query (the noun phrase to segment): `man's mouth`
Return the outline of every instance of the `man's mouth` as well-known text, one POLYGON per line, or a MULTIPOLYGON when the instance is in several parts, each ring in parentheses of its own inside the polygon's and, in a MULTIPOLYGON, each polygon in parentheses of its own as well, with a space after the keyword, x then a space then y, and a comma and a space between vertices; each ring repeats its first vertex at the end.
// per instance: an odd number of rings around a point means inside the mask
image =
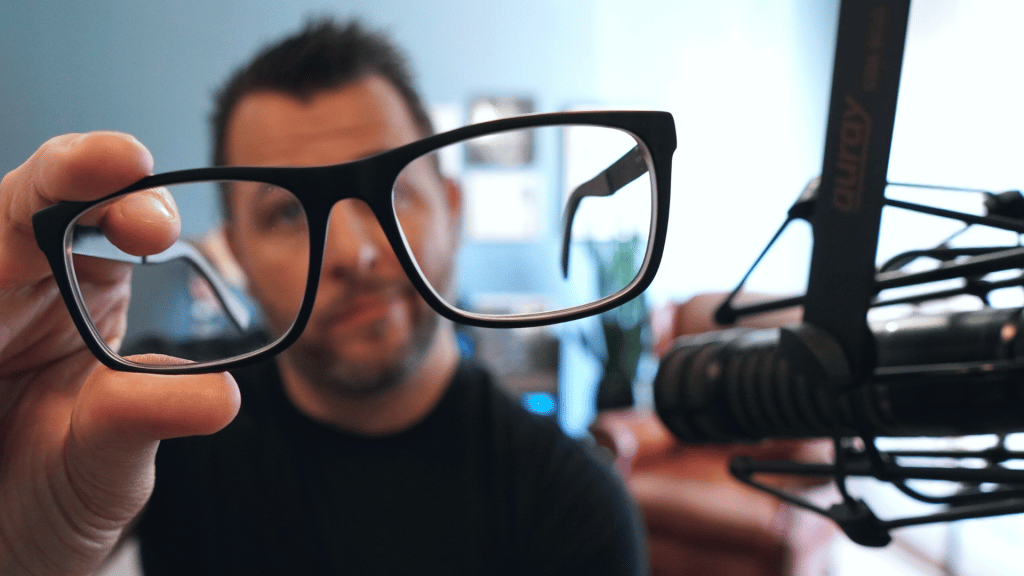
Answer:
POLYGON ((331 329, 354 327, 377 321, 392 313, 402 302, 401 294, 396 290, 388 290, 369 293, 355 294, 343 299, 332 306, 328 307, 322 315, 319 323, 331 329))

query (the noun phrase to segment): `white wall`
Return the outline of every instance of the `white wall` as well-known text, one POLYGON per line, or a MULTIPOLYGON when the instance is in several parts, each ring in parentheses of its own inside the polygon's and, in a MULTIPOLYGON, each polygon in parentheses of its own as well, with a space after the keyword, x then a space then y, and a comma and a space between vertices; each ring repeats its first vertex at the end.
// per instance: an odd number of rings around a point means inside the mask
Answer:
MULTIPOLYGON (((664 266, 651 293, 652 299, 679 298, 699 291, 730 289, 754 260, 808 180, 820 170, 839 2, 776 1, 686 2, 618 2, 603 0, 598 21, 600 62, 598 92, 612 100, 636 101, 675 113, 680 144, 674 165, 671 228, 664 266)), ((802 287, 807 268, 804 261, 783 262, 771 279, 758 285, 765 290, 794 291, 802 287)))

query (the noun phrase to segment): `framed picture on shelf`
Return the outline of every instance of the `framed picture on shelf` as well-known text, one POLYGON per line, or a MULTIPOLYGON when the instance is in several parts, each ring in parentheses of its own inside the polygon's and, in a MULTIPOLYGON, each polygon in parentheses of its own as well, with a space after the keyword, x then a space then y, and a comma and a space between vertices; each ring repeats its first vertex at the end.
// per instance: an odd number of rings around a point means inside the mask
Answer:
MULTIPOLYGON (((532 131, 513 131, 472 140, 466 147, 466 164, 480 166, 511 167, 524 167, 533 163, 534 151, 532 131)), ((533 113, 534 107, 532 99, 512 96, 479 97, 471 102, 469 112, 469 123, 476 123, 533 113)))

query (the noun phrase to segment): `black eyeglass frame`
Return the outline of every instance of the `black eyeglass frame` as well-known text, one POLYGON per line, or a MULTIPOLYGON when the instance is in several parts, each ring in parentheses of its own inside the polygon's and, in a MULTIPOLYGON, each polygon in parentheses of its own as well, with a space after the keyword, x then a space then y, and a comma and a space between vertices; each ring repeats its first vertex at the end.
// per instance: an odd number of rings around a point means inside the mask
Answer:
POLYGON ((105 365, 115 370, 140 373, 185 374, 219 372, 281 352, 301 335, 312 311, 324 259, 329 215, 334 204, 350 197, 364 201, 371 209, 411 283, 432 309, 448 320, 474 326, 507 328, 537 326, 569 321, 603 312, 636 297, 649 286, 661 262, 667 230, 672 155, 677 144, 674 123, 670 113, 655 111, 591 111, 526 115, 476 124, 431 136, 364 159, 333 165, 309 167, 256 167, 222 166, 183 170, 148 176, 123 189, 93 201, 61 202, 33 214, 33 227, 37 243, 50 264, 56 282, 73 321, 91 352, 105 365), (393 205, 392 188, 400 172, 416 159, 451 144, 496 132, 561 125, 618 128, 636 137, 649 164, 654 184, 651 226, 645 259, 633 281, 621 290, 590 303, 559 310, 510 316, 482 315, 460 310, 445 302, 424 279, 408 249, 393 205), (123 195, 155 187, 214 180, 263 182, 288 190, 301 202, 309 224, 310 260, 306 290, 294 323, 277 341, 255 351, 222 360, 164 366, 141 364, 122 358, 108 348, 88 318, 70 273, 72 255, 67 240, 76 219, 89 209, 123 195))

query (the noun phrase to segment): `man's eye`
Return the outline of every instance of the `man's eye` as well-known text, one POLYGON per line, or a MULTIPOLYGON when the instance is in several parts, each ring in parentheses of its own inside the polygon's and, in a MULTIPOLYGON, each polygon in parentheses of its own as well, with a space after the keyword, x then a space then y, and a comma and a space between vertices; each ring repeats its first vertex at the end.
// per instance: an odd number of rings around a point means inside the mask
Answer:
POLYGON ((259 220, 261 227, 267 230, 282 229, 293 229, 297 227, 305 228, 305 218, 303 209, 300 203, 295 198, 290 199, 280 199, 270 202, 260 209, 259 220))
POLYGON ((293 222, 303 218, 303 211, 300 203, 294 200, 284 203, 275 210, 276 218, 282 221, 293 222))

